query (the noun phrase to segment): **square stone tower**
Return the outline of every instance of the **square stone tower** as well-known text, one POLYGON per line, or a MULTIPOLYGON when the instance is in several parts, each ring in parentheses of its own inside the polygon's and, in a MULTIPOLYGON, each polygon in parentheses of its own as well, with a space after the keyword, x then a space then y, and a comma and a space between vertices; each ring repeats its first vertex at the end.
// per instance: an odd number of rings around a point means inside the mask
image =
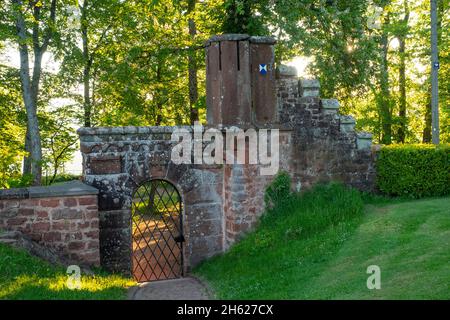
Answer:
POLYGON ((274 53, 275 39, 268 37, 256 37, 243 34, 226 34, 211 37, 207 42, 206 48, 207 118, 209 125, 227 125, 255 126, 260 127, 277 122, 274 53))

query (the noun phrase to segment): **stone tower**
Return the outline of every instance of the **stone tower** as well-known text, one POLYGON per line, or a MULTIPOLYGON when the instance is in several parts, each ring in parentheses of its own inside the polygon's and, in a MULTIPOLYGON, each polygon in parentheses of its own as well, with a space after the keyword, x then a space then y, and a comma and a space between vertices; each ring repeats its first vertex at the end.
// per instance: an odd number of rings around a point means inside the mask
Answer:
POLYGON ((274 55, 274 49, 275 39, 268 37, 253 37, 243 34, 226 34, 212 37, 207 41, 206 64, 207 119, 209 125, 229 125, 254 126, 261 127, 277 121, 274 55))

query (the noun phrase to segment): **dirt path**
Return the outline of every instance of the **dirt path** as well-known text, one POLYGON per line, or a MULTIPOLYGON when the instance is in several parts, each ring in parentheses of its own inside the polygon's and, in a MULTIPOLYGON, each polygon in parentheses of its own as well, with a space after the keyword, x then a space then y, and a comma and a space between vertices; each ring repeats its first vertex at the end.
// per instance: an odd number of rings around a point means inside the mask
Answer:
POLYGON ((128 299, 133 300, 209 300, 212 296, 210 291, 207 286, 197 279, 192 277, 186 277, 184 278, 143 283, 138 286, 129 288, 128 299))

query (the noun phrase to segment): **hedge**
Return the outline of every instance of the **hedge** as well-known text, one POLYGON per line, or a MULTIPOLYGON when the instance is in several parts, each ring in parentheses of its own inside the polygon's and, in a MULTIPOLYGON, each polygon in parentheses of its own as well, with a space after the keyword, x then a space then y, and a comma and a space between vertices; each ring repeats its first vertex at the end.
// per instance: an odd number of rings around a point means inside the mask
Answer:
POLYGON ((377 177, 377 187, 383 193, 392 196, 404 196, 416 198, 431 196, 440 196, 450 194, 450 145, 441 145, 437 146, 421 144, 422 145, 397 145, 383 146, 379 152, 376 163, 377 177))

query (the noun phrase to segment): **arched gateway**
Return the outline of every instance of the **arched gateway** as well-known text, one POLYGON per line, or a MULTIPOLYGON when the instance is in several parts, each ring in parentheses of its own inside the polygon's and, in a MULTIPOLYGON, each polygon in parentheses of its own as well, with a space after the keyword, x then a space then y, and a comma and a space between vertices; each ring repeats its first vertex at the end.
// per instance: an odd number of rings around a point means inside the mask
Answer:
MULTIPOLYGON (((179 277, 203 260, 224 251, 245 233, 253 228, 264 209, 264 190, 273 177, 259 174, 260 164, 207 164, 203 163, 177 164, 172 161, 171 152, 178 141, 172 141, 172 135, 178 127, 104 127, 79 129, 81 151, 83 158, 84 182, 99 190, 98 199, 101 265, 106 269, 131 273, 139 281, 179 277)), ((210 39, 206 46, 206 67, 207 115, 208 125, 218 129, 225 135, 228 128, 255 129, 279 129, 279 168, 289 172, 297 189, 306 188, 319 181, 338 180, 363 190, 372 190, 375 174, 371 144, 371 134, 355 132, 355 118, 339 115, 339 104, 336 99, 320 99, 318 81, 297 78, 295 70, 285 66, 274 67, 274 40, 266 37, 250 37, 246 35, 221 35, 210 39)), ((193 136, 193 150, 198 137, 193 136)), ((180 128, 192 132, 192 127, 180 128)), ((199 145, 206 147, 204 141, 199 145)))
POLYGON ((133 193, 131 222, 132 228, 132 273, 137 282, 141 282, 177 278, 183 275, 183 244, 184 240, 183 229, 182 210, 183 210, 181 197, 175 186, 166 180, 156 179, 141 184, 133 193))

